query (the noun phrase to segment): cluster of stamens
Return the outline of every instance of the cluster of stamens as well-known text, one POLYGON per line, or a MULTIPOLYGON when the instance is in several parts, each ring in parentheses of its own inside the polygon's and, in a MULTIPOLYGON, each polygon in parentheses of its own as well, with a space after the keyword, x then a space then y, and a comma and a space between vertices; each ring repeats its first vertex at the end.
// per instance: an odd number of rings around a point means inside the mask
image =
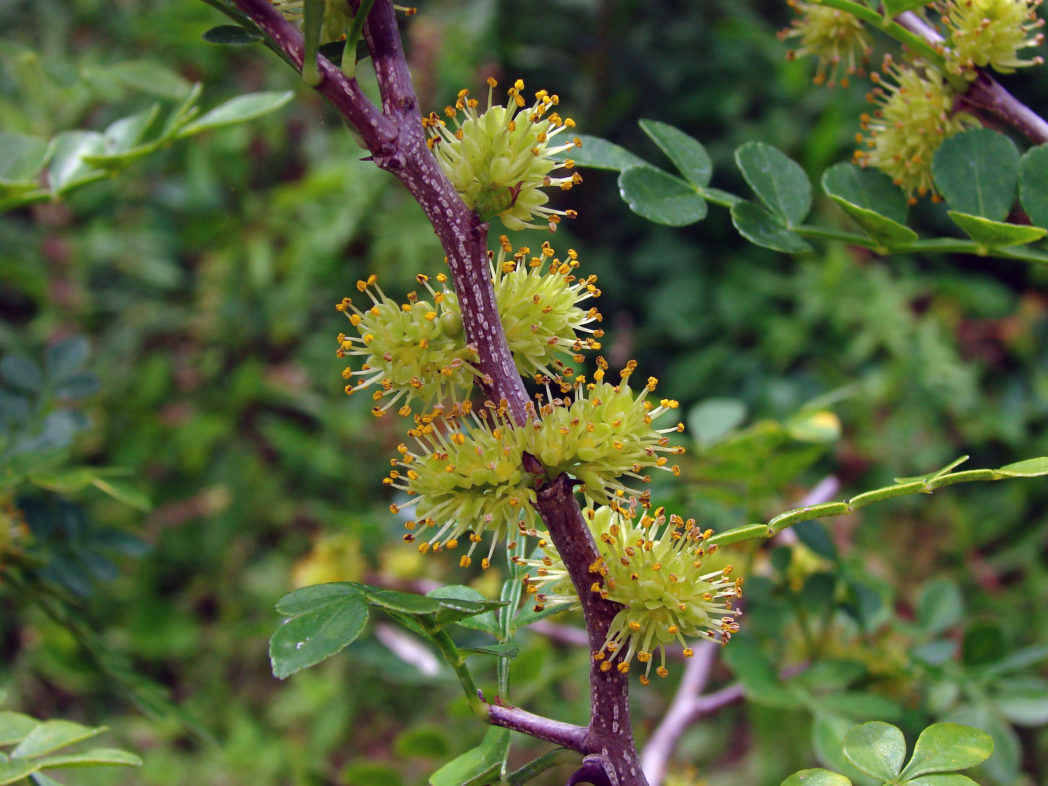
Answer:
POLYGON ((866 33, 862 21, 853 15, 837 9, 797 0, 789 0, 788 4, 801 16, 777 34, 781 40, 796 38, 800 40, 800 47, 786 52, 789 60, 808 55, 817 56, 818 62, 814 83, 834 87, 838 82, 838 72, 843 64, 846 76, 840 78, 839 83, 842 87, 849 87, 849 75, 864 75, 863 66, 872 51, 869 37, 866 33))
POLYGON ((497 215, 508 229, 542 228, 542 224, 530 223, 536 217, 553 231, 562 217, 575 217, 576 211, 547 208, 548 196, 542 189, 548 187, 568 190, 582 181, 571 159, 558 160, 554 157, 582 144, 578 137, 562 144, 554 144, 554 137, 576 126, 571 118, 563 118, 553 109, 560 99, 544 90, 537 91, 533 103, 528 107, 523 96, 524 82, 518 79, 508 91, 507 105, 495 104, 493 98, 496 80, 488 78, 488 110, 478 112, 479 102, 464 89, 460 91, 454 105, 444 108, 445 117, 454 123, 454 131, 435 112, 423 119, 430 147, 464 202, 485 220, 497 215), (560 167, 571 173, 555 177, 553 171, 560 167))

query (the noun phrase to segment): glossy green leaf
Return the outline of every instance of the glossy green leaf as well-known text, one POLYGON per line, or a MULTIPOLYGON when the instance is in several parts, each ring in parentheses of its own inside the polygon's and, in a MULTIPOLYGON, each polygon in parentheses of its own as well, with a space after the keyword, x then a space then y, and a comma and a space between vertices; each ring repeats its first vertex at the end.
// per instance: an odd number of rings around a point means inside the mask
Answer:
POLYGON ((647 162, 620 146, 598 137, 586 135, 578 135, 583 146, 570 149, 554 156, 559 160, 570 159, 575 161, 576 165, 582 167, 615 171, 622 171, 629 168, 647 166, 647 162))
POLYGON ((854 205, 839 197, 831 195, 831 199, 860 226, 863 231, 871 240, 888 249, 904 246, 919 239, 916 232, 908 227, 870 210, 854 205))
POLYGON ((137 756, 129 752, 117 749, 107 748, 97 748, 80 753, 46 757, 39 760, 38 765, 40 769, 62 769, 105 766, 142 766, 142 760, 137 756))
POLYGON ((904 777, 910 778, 931 773, 968 769, 981 763, 992 755, 994 746, 991 736, 984 731, 957 723, 936 723, 926 728, 920 735, 914 747, 913 753, 903 773, 904 777))
MULTIPOLYGON (((357 638, 364 629, 369 615, 363 592, 344 592, 334 591, 329 593, 318 592, 309 597, 304 595, 289 600, 287 595, 282 601, 282 608, 294 608, 298 613, 283 622, 270 640, 270 657, 274 675, 283 679, 300 670, 316 664, 337 653, 357 638)), ((333 585, 318 585, 325 588, 333 585)))
POLYGON ((653 222, 670 226, 684 226, 700 220, 707 214, 707 204, 694 186, 657 168, 649 166, 637 166, 622 171, 618 179, 620 194, 634 212, 653 222))
POLYGON ((24 355, 16 353, 9 353, 0 358, 0 377, 10 385, 21 390, 32 392, 40 391, 43 381, 43 375, 38 365, 32 360, 24 355))
POLYGON ((121 502, 143 512, 150 512, 152 508, 152 503, 146 494, 127 481, 113 478, 105 478, 96 476, 92 481, 93 485, 104 493, 121 502))
POLYGON ((238 25, 220 25, 211 28, 202 34, 202 39, 210 44, 239 46, 251 44, 262 40, 262 36, 254 31, 248 30, 238 25))
POLYGON ((53 139, 54 149, 47 172, 50 189, 54 195, 62 194, 76 186, 104 178, 106 173, 89 165, 83 160, 84 156, 97 155, 105 152, 105 141, 102 134, 91 131, 76 130, 60 133, 53 139))
POLYGON ((947 212, 951 220, 974 241, 988 248, 994 248, 1025 244, 1038 240, 1048 234, 1048 229, 1032 226, 1014 224, 992 220, 951 210, 947 212))
POLYGON ((953 211, 1003 222, 1015 200, 1018 177, 1019 154, 1014 144, 1002 134, 988 129, 972 129, 947 138, 935 153, 932 168, 936 186, 953 211))
POLYGON ((12 745, 19 742, 43 722, 24 714, 11 711, 0 711, 0 745, 12 745))
MULTIPOLYGON (((443 599, 456 599, 476 604, 485 604, 490 602, 478 591, 470 587, 462 585, 447 585, 428 592, 428 597, 443 599)), ((467 628, 485 632, 497 637, 501 632, 495 615, 493 611, 488 610, 477 613, 470 612, 456 620, 457 624, 467 628)))
POLYGON ((890 781, 900 773, 906 754, 906 745, 904 737, 900 729, 893 725, 878 721, 872 721, 852 728, 845 735, 842 743, 844 755, 860 770, 870 775, 885 781, 890 781))
POLYGON ((689 182, 702 189, 709 184, 712 174, 712 163, 702 143, 675 127, 658 121, 645 119, 639 121, 640 128, 649 136, 689 182))
POLYGON ((701 445, 708 446, 714 445, 739 426, 745 420, 747 408, 744 402, 738 399, 720 398, 711 398, 700 402, 687 413, 687 430, 701 445))
POLYGON ((1007 723, 1005 719, 991 709, 989 703, 977 705, 964 705, 954 710, 947 715, 944 720, 980 729, 992 736, 994 752, 992 756, 983 763, 982 770, 993 780, 1006 783, 1014 783, 1020 771, 1022 748, 1021 743, 1013 728, 1007 723))
POLYGON ((155 105, 149 109, 136 114, 121 118, 108 126, 103 134, 105 154, 118 154, 126 152, 141 141, 147 129, 151 127, 159 114, 159 105, 155 105))
POLYGON ((0 131, 0 184, 24 181, 28 181, 35 185, 37 175, 46 163, 50 150, 49 140, 38 137, 0 131))
POLYGON ((208 130, 252 120, 274 111, 290 102, 293 97, 293 91, 276 92, 267 91, 240 95, 235 97, 212 109, 183 127, 177 132, 177 137, 182 138, 208 130))
POLYGON ((412 593, 401 592, 392 590, 376 589, 368 587, 366 591, 367 604, 391 611, 412 615, 435 614, 443 608, 439 600, 412 593))
POLYGON ((1048 474, 1048 457, 1036 457, 1006 465, 996 470, 995 473, 1008 477, 1036 477, 1048 474))
POLYGON ((851 780, 841 774, 820 768, 813 768, 799 771, 782 781, 781 786, 851 786, 851 780))
POLYGON ((776 148, 763 142, 749 142, 735 150, 735 160, 747 182, 761 201, 770 211, 783 219, 788 226, 801 223, 810 211, 812 195, 811 183, 801 166, 776 148))
POLYGON ((907 204, 905 195, 892 181, 889 176, 873 168, 865 168, 849 163, 840 163, 826 170, 821 179, 822 188, 827 195, 855 207, 889 220, 894 225, 904 227, 907 217, 907 204))
POLYGON ((732 223, 741 235, 756 245, 785 253, 802 253, 811 251, 810 245, 799 235, 788 228, 779 217, 773 214, 763 207, 752 202, 742 201, 731 206, 732 223))
POLYGON ((106 727, 89 727, 66 720, 50 720, 39 724, 15 747, 9 753, 12 758, 37 758, 56 750, 90 738, 106 731, 106 727))
POLYGON ((365 588, 358 584, 349 582, 332 582, 299 588, 281 597, 277 602, 275 607, 278 613, 288 616, 294 616, 314 610, 319 606, 329 602, 336 603, 347 597, 362 597, 365 588))
POLYGON ((170 68, 158 62, 140 59, 118 63, 108 66, 104 70, 105 75, 132 90, 164 98, 177 100, 185 96, 191 87, 191 83, 170 68))
POLYGON ((1048 228, 1048 144, 1043 144, 1029 150, 1019 159, 1019 187, 1020 203, 1032 222, 1043 228, 1048 228))
POLYGON ((478 786, 483 783, 487 783, 490 775, 500 768, 508 752, 510 743, 510 730, 492 726, 488 728, 482 741, 479 745, 467 751, 446 764, 430 776, 429 782, 430 786, 478 786))
POLYGON ((964 617, 964 601, 959 586, 949 578, 935 578, 923 583, 919 593, 917 603, 917 623, 926 633, 933 636, 955 627, 964 617))

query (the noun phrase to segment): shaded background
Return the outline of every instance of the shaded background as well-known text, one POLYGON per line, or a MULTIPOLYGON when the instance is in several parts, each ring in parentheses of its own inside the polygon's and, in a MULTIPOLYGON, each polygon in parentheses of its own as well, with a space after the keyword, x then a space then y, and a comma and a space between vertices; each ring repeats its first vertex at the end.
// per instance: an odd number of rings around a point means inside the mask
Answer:
MULTIPOLYGON (((203 743, 175 713, 142 714, 141 685, 105 672, 70 632, 0 584, 0 691, 11 709, 111 726, 115 740, 146 759, 141 772, 85 775, 78 782, 164 784, 414 784, 481 737, 449 672, 428 675, 369 636, 340 656, 280 684, 269 673, 266 646, 277 619, 272 603, 295 585, 343 579, 412 587, 421 579, 466 583, 496 593, 499 579, 404 547, 379 479, 400 436, 395 421, 372 419, 368 397, 345 399, 334 349, 342 318, 332 306, 371 271, 398 297, 421 271, 438 271, 443 253, 420 211, 392 178, 370 166, 335 114, 264 48, 208 46, 199 35, 225 19, 200 2, 8 1, 0 11, 0 129, 47 136, 69 128, 96 128, 157 101, 175 103, 190 82, 203 82, 205 107, 249 89, 295 89, 297 100, 271 116, 174 146, 115 179, 83 188, 65 204, 39 205, 0 217, 0 350, 39 356, 47 345, 74 334, 88 336, 101 389, 81 405, 91 424, 74 445, 78 462, 126 467, 155 506, 148 515, 89 490, 71 499, 86 526, 115 527, 140 537, 150 549, 95 573, 81 566, 79 616, 134 673, 148 677, 219 743, 203 743)), ((659 228, 633 215, 618 197, 613 173, 585 172, 585 183, 566 197, 581 215, 550 239, 558 250, 578 248, 585 272, 600 276, 607 354, 618 364, 633 356, 692 417, 708 398, 730 399, 747 414, 741 426, 828 406, 843 426, 838 442, 783 439, 777 460, 749 445, 707 473, 699 445, 685 468, 686 484, 656 486, 656 497, 720 528, 772 516, 828 474, 840 480, 846 495, 940 466, 965 452, 979 468, 1048 453, 1045 272, 1020 262, 958 257, 888 258, 828 243, 798 258, 774 254, 742 242, 722 209, 687 229, 659 228)), ((774 32, 790 20, 779 2, 553 2, 428 0, 403 29, 424 110, 440 108, 464 85, 478 90, 488 74, 556 92, 583 133, 606 137, 661 165, 664 161, 635 125, 643 117, 674 124, 706 143, 714 162, 714 186, 746 193, 731 157, 735 146, 756 138, 799 159, 815 181, 828 165, 849 158, 866 88, 814 89, 810 63, 788 63, 774 32)), ((1047 589, 1045 485, 1032 481, 953 489, 926 499, 892 501, 832 525, 840 561, 876 595, 880 616, 858 631, 842 626, 834 652, 866 663, 863 688, 894 703, 908 733, 940 714, 931 692, 943 675, 906 660, 913 639, 887 623, 916 617, 923 582, 946 579, 965 610, 944 632, 958 641, 972 622, 993 622, 1007 650, 1044 640, 1047 589)), ((739 704, 689 732, 681 745, 679 783, 707 782, 772 784, 812 761, 809 713, 739 704)), ((585 722, 586 650, 529 635, 514 669, 514 702, 564 720, 585 722)), ((765 552, 740 556, 754 573, 769 572, 767 616, 753 615, 753 631, 778 658, 804 658, 804 643, 774 587, 799 589, 812 570, 765 552)), ((996 782, 1044 782, 1048 739, 1042 728, 1024 728, 996 782)), ((665 711, 672 683, 635 692, 639 736, 665 711)), ((1036 108, 1048 97, 1036 76, 1019 75, 1008 84, 1036 108)), ((924 203, 915 209, 926 232, 949 231, 941 209, 924 203)), ((845 225, 831 204, 816 199, 817 221, 845 225)), ((56 500, 37 494, 18 503, 55 508, 56 500)), ((477 661, 488 684, 494 669, 477 661)))

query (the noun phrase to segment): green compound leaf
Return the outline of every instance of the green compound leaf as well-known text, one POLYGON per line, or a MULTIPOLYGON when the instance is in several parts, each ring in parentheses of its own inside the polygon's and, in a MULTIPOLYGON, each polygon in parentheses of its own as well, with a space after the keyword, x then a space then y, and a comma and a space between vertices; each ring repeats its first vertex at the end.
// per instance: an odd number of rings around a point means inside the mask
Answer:
POLYGON ((622 171, 633 167, 648 166, 647 162, 620 146, 598 137, 586 135, 578 135, 583 146, 568 150, 554 156, 557 160, 574 159, 576 166, 615 171, 622 171))
POLYGON ((510 743, 510 733, 508 729, 496 727, 489 727, 481 743, 452 760, 430 776, 429 782, 430 786, 478 786, 489 782, 488 778, 500 768, 508 752, 510 743))
POLYGON ((706 150, 702 144, 676 127, 660 122, 646 119, 638 122, 640 127, 673 163, 690 183, 700 188, 704 188, 709 184, 712 174, 712 163, 706 150))
POLYGON ((181 128, 177 134, 177 138, 183 138, 203 131, 248 121, 262 116, 278 109, 290 102, 293 97, 293 91, 278 92, 274 91, 266 91, 237 96, 210 110, 200 117, 181 128))
POLYGON ((262 40, 262 36, 255 32, 236 25, 220 25, 205 31, 202 35, 203 40, 211 44, 239 46, 251 44, 262 40))
POLYGON ((296 672, 320 662, 337 653, 357 638, 363 630, 368 618, 368 609, 364 594, 361 590, 347 591, 345 587, 354 585, 338 584, 304 588, 315 592, 309 594, 301 590, 284 597, 277 604, 278 609, 293 609, 292 615, 277 630, 270 642, 270 656, 273 674, 282 680, 296 672))
POLYGON ((1019 184, 1020 202, 1032 222, 1041 227, 1048 228, 1048 144, 1043 144, 1027 151, 1019 160, 1019 184))
POLYGON ((34 729, 43 722, 24 714, 11 711, 0 711, 0 745, 12 745, 21 741, 34 729))
POLYGON ((945 140, 935 154, 932 168, 935 184, 952 209, 958 212, 998 221, 1005 219, 1015 199, 1018 176, 1019 154, 1014 144, 1002 134, 986 129, 972 129, 955 135, 945 140))
POLYGON ((1047 235, 1048 230, 1037 226, 1020 225, 996 221, 951 210, 948 214, 952 221, 973 240, 988 249, 1031 243, 1047 235))
POLYGON ((735 160, 747 182, 761 201, 770 211, 783 219, 788 227, 801 223, 810 211, 812 196, 811 182, 799 164, 774 147, 762 142, 749 142, 735 150, 735 160))
POLYGON ((852 786, 851 780, 841 774, 820 768, 800 770, 793 774, 781 783, 781 786, 852 786))
POLYGON ((787 227, 781 218, 759 205, 752 202, 741 201, 731 206, 731 213, 733 224, 743 237, 756 245, 785 253, 802 253, 811 251, 810 245, 799 235, 787 227))
POLYGON ((657 168, 646 165, 626 169, 619 174, 618 183, 621 196, 635 213, 653 222, 669 226, 683 226, 702 220, 707 214, 707 203, 694 186, 657 168))
POLYGON ((843 740, 843 751, 848 760, 863 772, 885 781, 892 781, 900 772, 906 755, 906 743, 902 732, 894 725, 878 721, 873 721, 856 726, 849 730, 843 740))
POLYGON ((967 769, 983 762, 992 755, 994 749, 993 738, 985 732, 965 725, 954 723, 936 723, 926 728, 921 734, 916 742, 912 756, 903 773, 903 777, 911 778, 932 773, 967 769))
POLYGON ((39 757, 59 749, 90 738, 106 731, 106 727, 89 727, 69 721, 61 720, 44 721, 34 728, 10 753, 11 758, 21 758, 25 759, 39 757))

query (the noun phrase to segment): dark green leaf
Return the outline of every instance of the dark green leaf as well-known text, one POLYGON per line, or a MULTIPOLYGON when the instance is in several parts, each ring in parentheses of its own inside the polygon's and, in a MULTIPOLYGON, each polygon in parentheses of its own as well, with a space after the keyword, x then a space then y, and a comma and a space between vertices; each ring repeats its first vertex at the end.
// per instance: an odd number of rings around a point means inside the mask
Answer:
MULTIPOLYGON (((497 620, 493 611, 488 610, 480 613, 472 613, 461 616, 455 620, 462 627, 482 631, 498 637, 501 631, 497 620)), ((484 604, 490 602, 478 591, 470 587, 462 585, 448 585, 436 589, 426 594, 432 598, 455 599, 468 601, 472 603, 484 604)))
POLYGON ((999 625, 992 622, 978 622, 969 626, 965 632, 962 645, 962 658, 965 664, 973 667, 996 662, 1003 658, 1006 653, 1006 647, 1005 636, 999 625))
POLYGON ((501 766, 509 750, 510 738, 510 730, 492 726, 486 732, 483 740, 479 745, 460 755, 431 775, 429 780, 430 786, 477 786, 481 783, 488 783, 487 778, 501 766))
POLYGON ((1048 228, 1048 144, 1043 144, 1027 151, 1019 160, 1019 185, 1020 201, 1028 216, 1034 224, 1043 228, 1048 228))
POLYGON ((169 99, 176 100, 183 98, 191 88, 190 82, 168 67, 157 62, 148 60, 131 60, 106 67, 104 74, 126 87, 136 91, 169 99))
POLYGON ((621 171, 629 168, 647 166, 647 162, 622 147, 601 138, 587 135, 578 135, 583 146, 563 152, 555 157, 559 160, 572 159, 580 167, 617 171, 621 171))
POLYGON ((275 607, 278 612, 287 616, 294 616, 311 611, 327 603, 341 603, 344 599, 362 597, 365 589, 360 585, 348 582, 334 582, 303 587, 286 594, 278 600, 275 607))
POLYGON ((819 768, 800 770, 781 782, 781 786, 851 786, 852 782, 846 777, 838 773, 819 768))
POLYGON ((761 206, 751 202, 739 202, 732 206, 731 213, 733 224, 743 237, 756 245, 785 253, 804 253, 812 249, 802 237, 791 230, 776 216, 761 206))
POLYGON ((10 353, 0 358, 0 374, 7 383, 19 389, 34 393, 40 389, 43 381, 43 375, 38 365, 25 355, 10 353))
POLYGON ((634 212, 656 223, 672 226, 684 226, 703 219, 707 212, 707 203, 692 185, 659 169, 649 166, 638 166, 623 170, 618 179, 620 194, 634 212))
POLYGON ((646 119, 639 121, 639 126, 658 146, 667 157, 673 162, 685 179, 701 189, 709 184, 712 173, 712 163, 703 145, 692 137, 675 127, 661 122, 646 119))
POLYGON ((907 214, 907 204, 905 195, 892 181, 890 177, 879 171, 871 168, 865 168, 849 163, 841 163, 827 169, 822 176, 821 185, 826 194, 864 211, 873 213, 891 221, 894 226, 905 226, 907 214))
POLYGON ((1048 234, 1048 229, 1026 225, 1020 225, 996 221, 951 210, 948 215, 972 240, 988 248, 995 248, 1032 243, 1048 234))
POLYGON ((735 159, 747 182, 764 205, 789 226, 801 223, 809 212, 812 198, 811 184, 805 172, 798 164, 776 148, 763 142, 749 142, 735 150, 735 159))
POLYGON ((178 138, 183 138, 203 131, 244 122, 255 119, 276 110, 290 102, 293 97, 292 91, 278 92, 270 91, 239 95, 212 109, 180 129, 177 134, 178 138))
POLYGON ((8 132, 0 131, 0 184, 27 181, 36 184, 36 177, 45 164, 51 148, 49 141, 43 138, 8 132))
POLYGON ((368 604, 391 611, 412 615, 434 614, 440 611, 443 607, 440 601, 417 594, 381 589, 366 588, 366 599, 368 604))
POLYGON ((206 31, 201 35, 204 41, 218 45, 231 45, 235 46, 251 44, 262 40, 262 36, 258 33, 236 25, 219 25, 206 31))
POLYGON ((918 234, 908 227, 867 209, 856 206, 836 196, 831 195, 831 199, 858 224, 869 238, 885 248, 890 249, 901 247, 918 240, 918 234))
POLYGON ((838 557, 837 549, 825 526, 814 520, 794 524, 794 531, 802 543, 818 555, 830 561, 836 561, 838 557))
POLYGON ((876 720, 853 727, 843 738, 843 752, 850 762, 864 772, 884 781, 892 781, 899 773, 905 760, 906 746, 904 737, 900 729, 893 725, 876 720))
POLYGON ((34 728, 10 753, 11 757, 26 758, 37 758, 58 749, 83 741, 106 731, 106 727, 90 727, 64 720, 51 720, 42 723, 34 728))
POLYGON ((994 749, 993 739, 985 732, 972 727, 955 723, 936 723, 926 728, 921 734, 916 742, 912 756, 903 773, 904 777, 910 778, 931 773, 966 769, 978 765, 990 757, 994 749))
POLYGON ((930 635, 937 635, 959 624, 964 614, 964 602, 960 589, 956 583, 947 578, 934 578, 922 585, 917 602, 917 624, 930 635))
POLYGON ((317 596, 313 604, 308 603, 302 598, 287 602, 292 608, 301 609, 300 613, 287 619, 277 630, 270 641, 270 657, 274 675, 281 679, 333 656, 357 638, 364 629, 368 616, 368 607, 361 592, 317 596))
POLYGON ((1019 154, 1013 143, 1004 135, 988 129, 972 129, 955 135, 945 140, 936 152, 933 161, 933 173, 936 186, 954 211, 1003 222, 1015 200, 1018 177, 1019 154))

